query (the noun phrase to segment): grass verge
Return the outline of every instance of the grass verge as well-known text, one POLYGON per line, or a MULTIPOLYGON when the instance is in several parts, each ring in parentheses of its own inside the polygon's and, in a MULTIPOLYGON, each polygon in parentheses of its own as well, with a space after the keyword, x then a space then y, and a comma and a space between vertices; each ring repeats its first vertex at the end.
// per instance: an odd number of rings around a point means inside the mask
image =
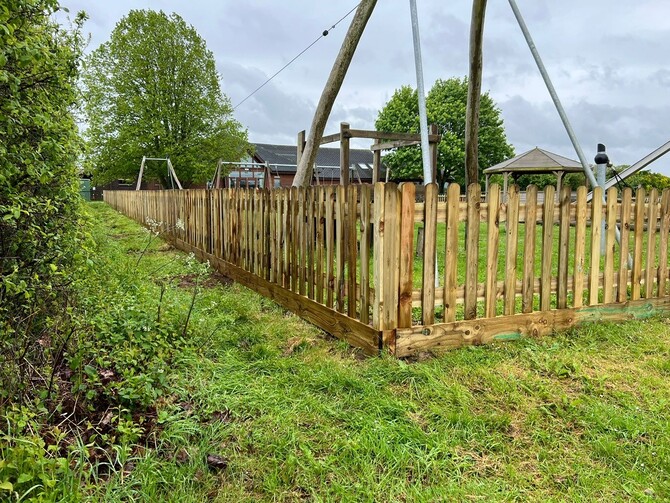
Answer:
MULTIPOLYGON (((115 444, 125 446, 104 475, 93 479, 71 475, 87 466, 70 456, 70 498, 99 501, 389 501, 484 500, 488 501, 661 500, 670 498, 670 422, 667 412, 670 401, 670 332, 664 319, 615 324, 597 324, 546 338, 470 348, 439 355, 425 353, 405 362, 389 358, 367 358, 243 287, 217 281, 156 238, 144 249, 147 237, 139 227, 102 204, 91 205, 103 260, 112 260, 103 282, 132 282, 138 293, 138 309, 155 321, 159 306, 173 328, 165 332, 167 358, 152 359, 165 381, 139 390, 143 401, 128 403, 145 413, 120 415, 125 433, 115 444)), ((133 336, 127 340, 128 354, 133 354, 133 336)), ((134 334, 143 328, 122 326, 134 334)), ((130 377, 143 375, 139 366, 130 377)), ((98 376, 107 364, 95 367, 98 376)))

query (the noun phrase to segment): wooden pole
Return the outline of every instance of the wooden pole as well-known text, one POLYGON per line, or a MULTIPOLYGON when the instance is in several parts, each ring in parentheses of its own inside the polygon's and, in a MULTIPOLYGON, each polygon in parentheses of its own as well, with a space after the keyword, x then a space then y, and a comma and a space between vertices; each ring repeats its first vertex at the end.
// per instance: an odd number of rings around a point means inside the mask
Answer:
POLYGON ((147 157, 143 156, 141 163, 139 174, 135 190, 138 191, 140 190, 141 183, 145 164, 146 158, 147 157))
POLYGON ((168 168, 175 181, 177 185, 180 190, 184 190, 178 178, 171 162, 169 158, 167 159, 168 167, 168 168))
POLYGON ((349 171, 350 159, 350 132, 349 134, 350 125, 344 122, 340 124, 340 184, 344 186, 348 186, 350 181, 349 171))
POLYGON ((334 63, 315 112, 303 154, 293 181, 293 186, 304 186, 310 184, 313 173, 313 166, 315 162, 321 138, 334 103, 365 27, 376 4, 377 0, 362 0, 359 5, 343 42, 339 53, 334 63))
POLYGON ((470 52, 469 56, 470 62, 468 85, 466 116, 465 143, 465 174, 466 186, 479 182, 478 146, 479 121, 483 59, 482 55, 483 33, 487 0, 473 0, 472 9, 470 35, 470 52))
MULTIPOLYGON (((381 150, 373 150, 373 169, 372 184, 376 184, 379 180, 379 176, 381 163, 381 150)), ((381 144, 381 139, 376 139, 374 143, 377 145, 381 144)))

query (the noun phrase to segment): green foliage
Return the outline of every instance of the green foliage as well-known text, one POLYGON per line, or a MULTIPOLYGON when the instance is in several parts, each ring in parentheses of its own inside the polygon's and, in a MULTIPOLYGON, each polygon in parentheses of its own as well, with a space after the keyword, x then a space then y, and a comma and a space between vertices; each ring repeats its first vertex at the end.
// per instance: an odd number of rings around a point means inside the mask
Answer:
MULTIPOLYGON (((442 139, 438 146, 438 164, 437 183, 441 188, 445 183, 456 182, 464 185, 465 139, 465 115, 467 103, 467 79, 452 78, 447 80, 437 80, 429 92, 426 99, 428 122, 437 124, 442 139)), ((482 170, 514 155, 513 147, 507 142, 500 112, 487 92, 481 98, 479 142, 479 155, 480 175, 482 170)), ((403 86, 395 92, 391 99, 380 111, 375 124, 377 130, 395 132, 419 132, 417 91, 408 86, 403 86)), ((383 158, 384 165, 391 168, 391 178, 395 180, 422 178, 421 154, 419 145, 397 149, 383 158)))
POLYGON ((81 297, 78 312, 89 313, 83 323, 85 332, 74 349, 65 355, 72 375, 71 391, 90 410, 104 410, 110 407, 122 408, 132 413, 149 410, 164 393, 168 386, 168 376, 176 355, 190 347, 188 307, 174 303, 177 278, 185 275, 193 281, 191 300, 201 291, 199 284, 209 271, 208 265, 197 262, 193 257, 174 256, 154 263, 162 223, 151 221, 151 231, 134 225, 123 232, 132 238, 123 248, 97 230, 94 235, 97 246, 93 264, 87 277, 79 283, 81 297))
MULTIPOLYGON (((621 184, 624 187, 628 187, 635 189, 642 187, 647 191, 655 188, 660 191, 670 187, 670 178, 661 174, 652 172, 648 170, 641 170, 622 181, 621 184)), ((628 165, 622 165, 611 168, 608 173, 608 179, 616 173, 620 173, 629 167, 628 165)))
POLYGON ((0 404, 41 380, 32 379, 51 351, 63 343, 64 323, 68 316, 71 299, 71 271, 85 253, 85 236, 81 233, 80 200, 75 162, 81 146, 72 112, 77 97, 76 82, 82 46, 81 31, 84 15, 78 15, 72 31, 62 30, 50 17, 58 8, 57 0, 13 0, 0 6, 0 148, 0 380, 0 404))
MULTIPOLYGON (((88 126, 86 133, 90 150, 90 161, 99 184, 120 178, 132 179, 137 177, 142 157, 170 157, 182 183, 203 181, 210 177, 218 159, 238 160, 248 151, 247 134, 233 117, 229 99, 222 94, 213 54, 207 48, 204 40, 179 15, 147 10, 133 10, 115 26, 108 42, 104 43, 86 59, 83 75, 85 109, 88 126)), ((164 164, 149 163, 146 167, 147 177, 162 180, 165 185, 166 172, 164 164)))
MULTIPOLYGON (((519 177, 516 182, 519 186, 521 190, 526 190, 529 185, 535 185, 539 188, 542 189, 548 185, 556 186, 557 180, 555 175, 551 174, 540 174, 536 175, 523 175, 519 177)), ((578 187, 586 184, 586 179, 584 173, 569 173, 564 175, 562 182, 562 186, 569 186, 572 190, 576 190, 578 187)), ((503 184, 503 179, 502 175, 495 175, 491 177, 491 183, 497 183, 502 186, 503 184)))
MULTIPOLYGON (((0 426, 0 500, 9 501, 61 502, 67 498, 70 501, 77 499, 68 488, 67 480, 72 476, 67 458, 61 456, 55 443, 48 445, 39 433, 40 425, 34 413, 22 408, 13 408, 6 413, 0 426)), ((51 432, 59 437, 62 432, 56 428, 51 432)))

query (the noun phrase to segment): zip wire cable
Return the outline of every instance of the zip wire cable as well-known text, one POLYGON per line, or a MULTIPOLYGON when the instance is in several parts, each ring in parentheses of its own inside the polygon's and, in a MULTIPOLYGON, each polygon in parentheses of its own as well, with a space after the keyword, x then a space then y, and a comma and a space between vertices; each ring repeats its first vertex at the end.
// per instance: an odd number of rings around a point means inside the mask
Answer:
POLYGON ((250 98, 296 60, 313 46, 322 38, 328 35, 330 31, 334 29, 337 25, 347 17, 357 8, 359 4, 357 4, 348 12, 328 29, 324 30, 320 36, 318 37, 310 44, 274 74, 253 91, 236 105, 232 108, 235 110, 242 104, 250 98))

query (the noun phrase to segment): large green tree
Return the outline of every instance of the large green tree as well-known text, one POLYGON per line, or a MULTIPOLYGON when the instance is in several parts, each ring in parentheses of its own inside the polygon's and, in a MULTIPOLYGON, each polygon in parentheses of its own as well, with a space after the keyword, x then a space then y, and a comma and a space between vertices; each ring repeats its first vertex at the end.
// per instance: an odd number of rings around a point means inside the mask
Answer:
MULTIPOLYGON (((247 133, 233 117, 230 102, 222 93, 213 55, 197 32, 178 15, 146 10, 133 10, 116 25, 108 42, 104 43, 86 59, 83 75, 83 86, 87 127, 86 132, 92 166, 98 184, 119 178, 132 179, 137 177, 142 157, 170 157, 181 181, 186 183, 203 181, 212 175, 219 158, 232 161, 239 160, 248 150, 247 133)), ((164 164, 148 164, 146 173, 148 177, 165 181, 166 171, 164 164)))
POLYGON ((11 0, 0 5, 0 384, 0 403, 35 384, 31 376, 39 372, 49 349, 57 346, 71 296, 72 268, 82 250, 82 238, 76 160, 82 146, 72 112, 76 104, 78 67, 82 47, 80 29, 84 16, 78 15, 74 29, 62 29, 50 17, 58 8, 57 0, 11 0))
MULTIPOLYGON (((440 187, 449 182, 465 183, 465 130, 468 84, 467 79, 452 78, 447 80, 437 80, 427 95, 427 108, 428 122, 437 124, 442 138, 438 146, 438 164, 436 181, 440 187)), ((513 147, 508 143, 505 133, 500 111, 486 92, 481 97, 481 103, 479 119, 479 138, 478 155, 480 171, 514 155, 513 147)), ((394 92, 393 96, 380 111, 375 124, 378 131, 399 132, 419 132, 419 121, 417 91, 409 86, 404 86, 394 92)), ((422 178, 421 154, 419 146, 399 148, 383 157, 383 162, 391 171, 391 179, 397 180, 422 178)))

